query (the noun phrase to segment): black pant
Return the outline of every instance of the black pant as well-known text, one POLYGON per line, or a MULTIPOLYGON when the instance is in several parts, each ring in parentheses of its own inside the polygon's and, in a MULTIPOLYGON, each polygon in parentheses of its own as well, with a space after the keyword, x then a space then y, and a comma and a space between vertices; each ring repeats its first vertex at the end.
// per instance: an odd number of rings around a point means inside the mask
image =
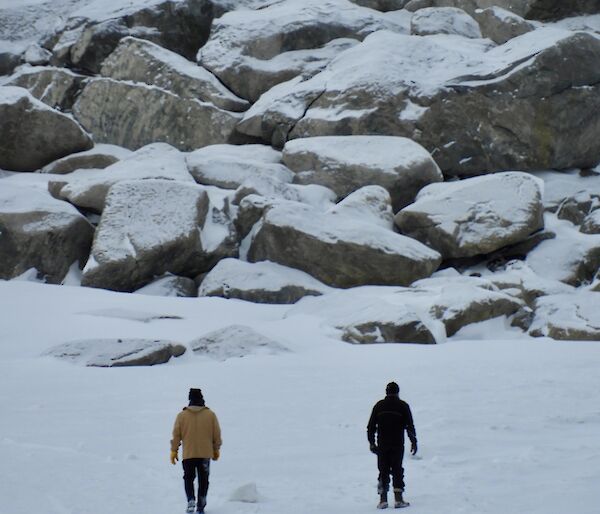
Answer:
POLYGON ((390 482, 390 475, 392 476, 393 486, 395 490, 404 490, 404 470, 402 465, 404 453, 404 447, 379 448, 377 454, 378 459, 379 481, 379 486, 378 488, 380 493, 388 493, 390 482))
POLYGON ((188 501, 195 499, 194 488, 194 481, 197 473, 199 482, 198 491, 198 497, 199 503, 201 498, 206 498, 209 484, 210 462, 210 458, 192 458, 182 460, 182 464, 184 472, 183 476, 185 489, 188 501))

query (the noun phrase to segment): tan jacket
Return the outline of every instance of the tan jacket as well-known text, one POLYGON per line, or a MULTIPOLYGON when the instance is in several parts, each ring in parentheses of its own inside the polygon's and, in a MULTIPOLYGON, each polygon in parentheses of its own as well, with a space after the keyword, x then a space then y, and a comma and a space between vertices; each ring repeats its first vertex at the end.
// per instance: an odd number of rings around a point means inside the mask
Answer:
POLYGON ((176 452, 183 441, 183 455, 182 459, 199 458, 213 458, 216 450, 220 448, 222 444, 220 427, 216 416, 208 407, 192 406, 187 406, 177 416, 175 421, 171 443, 171 450, 176 452))

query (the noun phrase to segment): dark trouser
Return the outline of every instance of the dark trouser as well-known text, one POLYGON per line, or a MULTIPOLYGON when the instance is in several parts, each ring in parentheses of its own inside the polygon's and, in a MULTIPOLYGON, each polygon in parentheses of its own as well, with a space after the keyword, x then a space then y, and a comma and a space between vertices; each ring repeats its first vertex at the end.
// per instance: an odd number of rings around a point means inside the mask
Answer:
POLYGON ((402 464, 404 453, 404 447, 383 448, 379 447, 377 455, 378 459, 379 479, 379 486, 378 488, 380 493, 388 493, 390 482, 390 475, 392 476, 393 486, 395 490, 404 490, 404 472, 402 464))
POLYGON ((184 472, 183 476, 185 489, 188 501, 195 499, 194 488, 194 482, 197 473, 199 482, 198 491, 198 500, 200 503, 200 498, 206 498, 209 484, 210 462, 210 458, 192 458, 182 460, 182 464, 184 472))

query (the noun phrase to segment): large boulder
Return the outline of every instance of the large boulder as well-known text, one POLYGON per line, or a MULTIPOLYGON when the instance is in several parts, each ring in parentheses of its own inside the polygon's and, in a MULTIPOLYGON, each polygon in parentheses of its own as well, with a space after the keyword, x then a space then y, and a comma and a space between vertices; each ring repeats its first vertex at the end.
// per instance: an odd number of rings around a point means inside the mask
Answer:
POLYGON ((30 66, 23 66, 4 84, 7 85, 21 87, 27 89, 34 97, 53 108, 63 111, 67 111, 71 109, 76 96, 80 91, 82 82, 85 77, 68 70, 59 68, 38 66, 34 67, 30 66))
MULTIPOLYGON (((338 56, 325 70, 308 80, 291 82, 269 97, 258 102, 252 113, 261 114, 260 135, 265 140, 279 145, 290 139, 328 135, 382 134, 408 137, 419 143, 429 151, 445 174, 465 176, 486 172, 515 169, 524 170, 580 168, 593 167, 600 159, 600 119, 592 114, 600 109, 600 70, 596 65, 600 57, 600 40, 591 34, 548 28, 543 28, 518 37, 501 46, 496 46, 487 40, 430 36, 409 36, 380 31, 367 37, 362 43, 338 56)), ((246 116, 238 130, 255 132, 257 125, 246 116)))
POLYGON ((154 277, 169 273, 187 276, 194 276, 205 270, 207 265, 207 256, 202 246, 201 229, 206 219, 209 203, 207 194, 203 188, 197 185, 162 180, 120 181, 110 189, 103 214, 95 236, 90 257, 83 271, 82 285, 122 291, 132 291, 150 282, 154 277))
POLYGON ((34 268, 51 283, 60 283, 73 263, 84 263, 88 257, 94 232, 88 221, 71 205, 54 199, 46 192, 37 188, 20 186, 9 184, 5 178, 0 186, 0 279, 10 279, 20 275, 29 269, 34 268))
POLYGON ((211 71, 230 89, 240 96, 254 102, 260 95, 279 83, 303 74, 313 74, 323 68, 340 52, 356 44, 356 40, 362 40, 366 35, 381 29, 400 30, 399 26, 383 14, 354 4, 346 0, 307 0, 300 2, 293 0, 284 0, 253 11, 241 10, 228 13, 216 20, 209 41, 198 53, 198 62, 211 71))
POLYGON ((112 339, 89 339, 69 342, 54 347, 47 351, 46 355, 91 367, 149 366, 166 363, 173 357, 178 357, 184 354, 186 350, 185 346, 170 341, 133 338, 116 338, 112 339))
POLYGON ((59 179, 54 178, 48 182, 48 189, 54 197, 71 202, 79 208, 95 212, 102 212, 108 192, 111 186, 121 181, 130 180, 161 179, 193 183, 193 179, 187 170, 184 154, 167 144, 163 143, 156 143, 143 147, 104 169, 81 170, 73 172, 59 179))
POLYGON ((389 192, 381 186, 376 186, 375 185, 362 187, 345 198, 339 203, 327 210, 328 214, 349 218, 353 217, 362 221, 378 225, 389 230, 393 230, 394 226, 394 216, 391 203, 391 198, 389 192))
POLYGON ((55 160, 72 153, 87 150, 93 146, 92 140, 79 124, 69 117, 51 108, 35 98, 25 89, 19 87, 8 86, 0 88, 0 165, 1 169, 17 171, 34 171, 55 160))
POLYGON ((489 7, 491 8, 477 10, 472 14, 479 24, 483 37, 486 37, 498 44, 503 44, 510 40, 534 30, 538 27, 538 23, 526 20, 516 14, 504 9, 497 7, 489 7))
POLYGON ((286 143, 283 150, 283 162, 296 173, 294 182, 301 184, 320 184, 330 188, 342 198, 366 185, 378 185, 387 189, 391 195, 393 208, 395 212, 413 201, 419 190, 428 184, 443 181, 443 176, 439 168, 428 152, 418 144, 406 138, 379 136, 327 136, 292 140, 286 143))
POLYGON ((441 34, 462 36, 469 38, 481 38, 482 36, 479 24, 471 16, 461 9, 450 7, 443 8, 428 8, 417 11, 413 16, 411 20, 411 34, 424 36, 429 35, 441 34))
POLYGON ((517 243, 544 227, 543 210, 540 181, 527 174, 516 172, 505 172, 492 175, 430 185, 421 190, 414 203, 401 210, 395 217, 395 221, 401 232, 424 243, 440 252, 445 259, 467 257, 490 253, 502 247, 517 243))
POLYGON ((57 160, 45 166, 40 172, 54 174, 67 174, 80 169, 103 169, 116 163, 132 154, 132 152, 124 148, 112 145, 100 144, 95 146, 91 150, 75 153, 57 160))
POLYGON ((183 151, 188 151, 212 144, 229 142, 233 137, 233 133, 240 116, 234 113, 217 108, 211 104, 193 99, 183 98, 160 88, 143 84, 118 81, 105 78, 89 80, 74 106, 73 111, 76 119, 93 135, 96 142, 114 144, 134 150, 143 146, 157 141, 169 143, 183 151))
POLYGON ((95 74, 99 72, 103 61, 117 46, 123 37, 132 36, 150 40, 189 59, 193 59, 199 47, 203 45, 208 38, 213 18, 221 10, 215 10, 213 2, 209 0, 156 0, 113 3, 108 5, 101 0, 95 0, 70 13, 70 17, 59 31, 45 43, 53 51, 53 61, 61 65, 69 65, 95 74))
POLYGON ((237 259, 223 259, 204 278, 199 289, 198 296, 213 296, 238 299, 257 303, 280 304, 292 304, 306 296, 318 296, 331 290, 330 288, 304 272, 267 261, 252 263, 245 262, 237 259))
POLYGON ((560 340, 585 340, 600 341, 600 321, 597 316, 600 311, 600 295, 596 292, 588 292, 580 291, 574 294, 562 294, 543 297, 537 300, 534 319, 530 328, 530 334, 536 337, 544 336, 560 340))
POLYGON ((177 54, 148 41, 131 37, 127 37, 121 41, 116 49, 104 62, 101 69, 101 74, 106 77, 124 81, 131 81, 154 85, 166 90, 170 91, 183 98, 194 99, 211 103, 220 108, 232 111, 244 111, 249 107, 249 103, 233 94, 210 72, 193 62, 189 61, 177 54))
POLYGON ((254 177, 265 177, 288 183, 292 182, 294 175, 287 167, 281 164, 281 153, 265 145, 213 145, 202 148, 188 154, 186 158, 190 173, 199 184, 210 185, 226 189, 236 189, 248 180, 254 177))
POLYGON ((413 239, 402 236, 380 226, 349 217, 315 213, 310 207, 291 202, 275 206, 267 211, 253 237, 247 259, 252 262, 268 260, 304 271, 328 285, 345 288, 368 284, 393 285, 406 285, 430 275, 436 270, 441 260, 439 254, 413 239))

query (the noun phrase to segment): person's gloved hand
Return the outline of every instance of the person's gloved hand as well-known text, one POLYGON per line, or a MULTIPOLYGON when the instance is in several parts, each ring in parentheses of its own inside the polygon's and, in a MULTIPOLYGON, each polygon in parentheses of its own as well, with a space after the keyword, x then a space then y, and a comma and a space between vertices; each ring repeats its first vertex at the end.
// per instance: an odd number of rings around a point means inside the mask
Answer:
POLYGON ((377 454, 378 453, 378 449, 376 445, 374 444, 370 444, 370 451, 375 454, 377 454))
POLYGON ((411 444, 411 453, 413 456, 416 455, 418 449, 417 445, 417 441, 413 441, 411 444))
POLYGON ((178 452, 176 451, 171 451, 170 456, 170 460, 173 465, 175 465, 178 460, 178 452))
POLYGON ((214 450, 213 460, 216 461, 218 461, 220 457, 220 451, 221 450, 218 449, 214 450))

